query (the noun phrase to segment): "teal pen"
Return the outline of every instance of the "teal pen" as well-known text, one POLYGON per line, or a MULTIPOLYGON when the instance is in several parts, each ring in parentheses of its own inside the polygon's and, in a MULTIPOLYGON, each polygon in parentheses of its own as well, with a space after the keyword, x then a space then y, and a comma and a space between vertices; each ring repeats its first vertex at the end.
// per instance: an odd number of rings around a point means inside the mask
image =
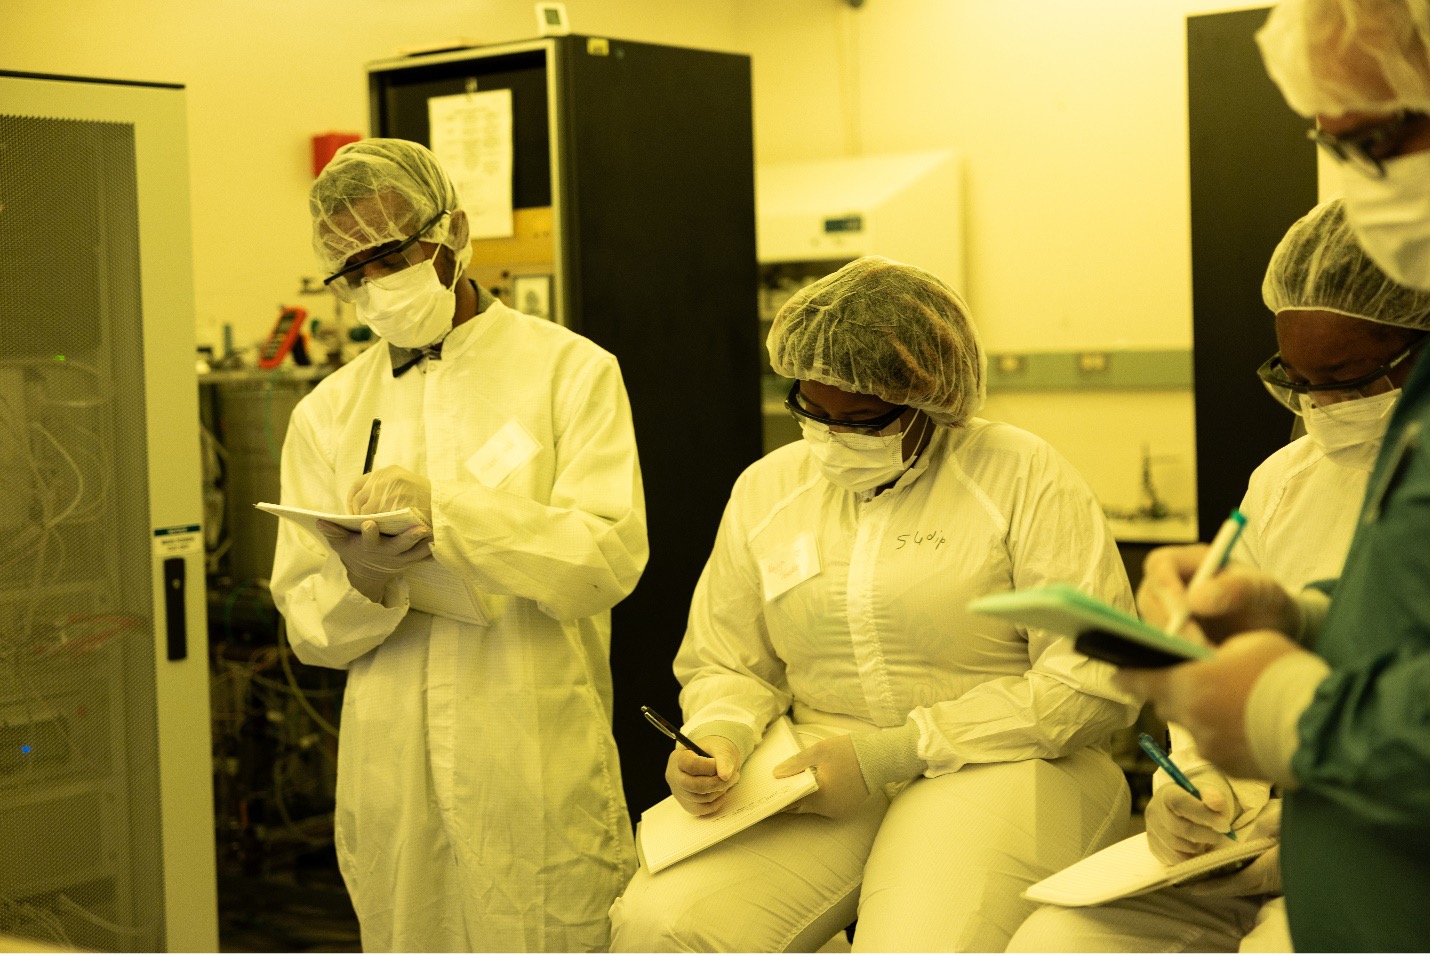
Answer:
MULTIPOLYGON (((1220 572, 1229 561, 1231 552, 1244 531, 1247 519, 1238 509, 1234 509, 1220 528, 1209 546, 1206 556, 1185 588, 1188 593, 1220 572)), ((1175 635, 1190 621, 1190 611, 1183 605, 1172 617, 1164 629, 1169 634, 1175 635)))
MULTIPOLYGON (((1179 786, 1198 800, 1202 799, 1201 793, 1172 761, 1169 755, 1147 733, 1141 733, 1138 739, 1139 745, 1156 764, 1179 786)), ((1236 832, 1232 830, 1224 834, 1232 839, 1238 839, 1236 832)))

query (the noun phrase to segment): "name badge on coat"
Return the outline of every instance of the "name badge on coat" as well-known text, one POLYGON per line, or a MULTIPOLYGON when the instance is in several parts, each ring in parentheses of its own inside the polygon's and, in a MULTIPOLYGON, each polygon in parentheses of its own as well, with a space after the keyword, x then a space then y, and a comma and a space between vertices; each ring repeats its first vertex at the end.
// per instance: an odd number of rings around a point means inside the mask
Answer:
POLYGON ((821 567, 816 540, 812 532, 803 532, 787 547, 762 560, 760 565, 765 601, 771 601, 797 585, 820 573, 821 567))
POLYGON ((517 419, 513 418, 490 438, 466 462, 467 469, 486 487, 497 488, 514 473, 533 459, 542 447, 517 419))

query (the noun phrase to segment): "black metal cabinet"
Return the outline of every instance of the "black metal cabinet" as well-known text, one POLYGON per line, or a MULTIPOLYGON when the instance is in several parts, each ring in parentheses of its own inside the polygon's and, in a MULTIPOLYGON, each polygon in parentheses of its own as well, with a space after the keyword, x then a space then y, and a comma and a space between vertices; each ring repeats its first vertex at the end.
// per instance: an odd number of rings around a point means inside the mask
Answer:
POLYGON ((428 142, 428 98, 474 90, 513 90, 514 207, 552 206, 553 317, 617 355, 630 394, 645 486, 651 549, 650 563, 635 593, 615 609, 611 658, 616 701, 615 734, 621 751, 627 797, 633 816, 667 794, 662 775, 669 744, 643 722, 637 707, 647 703, 676 720, 679 716, 671 664, 685 627, 690 597, 711 546, 731 486, 740 472, 761 454, 750 61, 747 56, 583 36, 567 36, 371 64, 369 70, 373 134, 428 142))
POLYGON ((1198 520, 1200 541, 1210 541, 1230 509, 1239 505, 1252 470, 1290 438, 1294 417, 1267 395, 1254 373, 1276 347, 1274 319, 1261 301, 1261 282, 1273 251, 1289 227, 1317 203, 1316 149, 1304 136, 1308 123, 1291 111, 1267 75, 1253 35, 1266 19, 1266 8, 1187 17, 1189 134, 1198 520))

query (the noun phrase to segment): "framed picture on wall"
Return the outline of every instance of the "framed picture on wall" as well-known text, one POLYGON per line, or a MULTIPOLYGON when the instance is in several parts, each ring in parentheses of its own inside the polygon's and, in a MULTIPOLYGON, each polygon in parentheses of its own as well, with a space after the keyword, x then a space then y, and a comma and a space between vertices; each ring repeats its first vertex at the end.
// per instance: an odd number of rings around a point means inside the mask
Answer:
POLYGON ((547 274, 515 276, 512 281, 513 307, 523 313, 544 318, 551 318, 551 306, 552 276, 547 274))

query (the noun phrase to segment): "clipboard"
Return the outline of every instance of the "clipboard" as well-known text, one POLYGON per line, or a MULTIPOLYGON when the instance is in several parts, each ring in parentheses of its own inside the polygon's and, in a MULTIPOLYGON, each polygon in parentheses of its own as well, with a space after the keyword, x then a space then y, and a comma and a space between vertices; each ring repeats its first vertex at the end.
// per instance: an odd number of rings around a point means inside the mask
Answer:
POLYGON ((1121 667, 1144 668, 1162 668, 1214 656, 1211 648, 1165 632, 1119 610, 1068 585, 1053 585, 1048 587, 1001 593, 974 600, 966 606, 970 612, 994 617, 1074 637, 1076 650, 1090 657, 1121 667))

